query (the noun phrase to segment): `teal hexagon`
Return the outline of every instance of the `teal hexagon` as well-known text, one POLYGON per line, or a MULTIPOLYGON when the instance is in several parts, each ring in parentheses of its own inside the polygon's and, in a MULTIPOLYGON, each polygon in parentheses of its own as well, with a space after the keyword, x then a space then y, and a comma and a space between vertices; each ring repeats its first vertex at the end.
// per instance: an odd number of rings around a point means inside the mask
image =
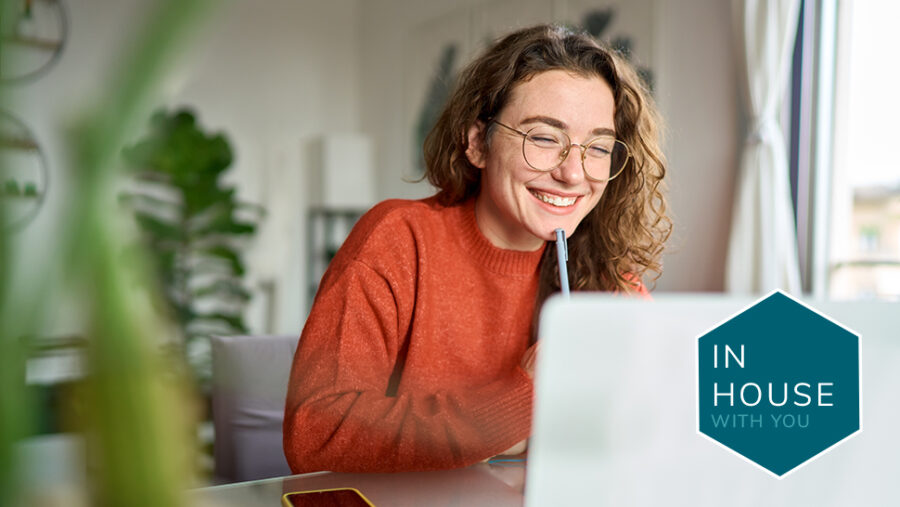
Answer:
POLYGON ((783 476, 860 429, 860 336, 780 291, 775 291, 698 338, 698 431, 779 477, 783 476))

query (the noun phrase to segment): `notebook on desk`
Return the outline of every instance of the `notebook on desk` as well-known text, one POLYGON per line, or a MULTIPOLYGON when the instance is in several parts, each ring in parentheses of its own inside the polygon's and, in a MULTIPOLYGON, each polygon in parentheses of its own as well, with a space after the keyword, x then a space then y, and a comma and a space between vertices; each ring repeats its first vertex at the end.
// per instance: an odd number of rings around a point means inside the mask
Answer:
POLYGON ((862 336, 863 429, 850 438, 780 480, 698 433, 697 367, 697 338, 753 303, 755 299, 718 296, 657 295, 652 302, 598 294, 574 294, 570 300, 549 300, 541 316, 540 334, 542 342, 536 370, 536 395, 533 434, 530 442, 526 487, 526 505, 688 505, 695 506, 746 505, 790 506, 803 505, 900 505, 900 337, 900 303, 814 302, 809 304, 862 336))

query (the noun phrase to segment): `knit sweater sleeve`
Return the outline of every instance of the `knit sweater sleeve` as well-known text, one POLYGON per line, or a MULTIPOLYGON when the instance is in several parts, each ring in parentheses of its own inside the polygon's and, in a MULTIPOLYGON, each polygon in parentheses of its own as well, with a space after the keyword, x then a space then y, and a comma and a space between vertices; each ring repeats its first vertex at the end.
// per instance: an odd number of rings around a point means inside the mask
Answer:
MULTIPOLYGON (((326 277, 304 329, 291 373, 284 423, 284 451, 291 469, 296 473, 323 470, 347 472, 380 472, 445 469, 470 465, 502 452, 529 436, 533 389, 531 381, 520 368, 511 369, 508 374, 478 387, 412 390, 390 393, 391 379, 402 366, 403 324, 408 302, 398 300, 398 288, 379 271, 355 259, 343 263, 339 275, 326 277)), ((447 359, 435 357, 434 362, 447 359)))

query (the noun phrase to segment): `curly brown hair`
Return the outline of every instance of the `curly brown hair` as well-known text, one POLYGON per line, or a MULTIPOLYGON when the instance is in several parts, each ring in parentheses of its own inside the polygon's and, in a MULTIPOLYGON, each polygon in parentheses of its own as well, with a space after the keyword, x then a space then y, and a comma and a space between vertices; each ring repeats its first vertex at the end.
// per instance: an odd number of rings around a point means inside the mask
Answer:
MULTIPOLYGON (((645 85, 631 65, 613 51, 603 47, 589 35, 556 25, 539 25, 511 33, 498 41, 462 71, 455 90, 424 145, 427 179, 439 190, 439 199, 446 205, 458 203, 479 194, 482 171, 471 164, 466 156, 469 128, 478 122, 487 125, 502 112, 515 86, 546 70, 564 70, 580 76, 599 76, 612 88, 615 106, 614 123, 618 138, 630 147, 632 157, 621 174, 609 182, 599 203, 586 217, 568 240, 570 286, 579 290, 633 291, 648 272, 661 273, 660 255, 673 225, 667 216, 663 180, 667 168, 660 144, 661 119, 645 85)), ((553 248, 547 248, 541 261, 538 306, 553 292, 559 289, 558 269, 553 248)), ((492 128, 484 128, 482 142, 489 150, 492 128)))

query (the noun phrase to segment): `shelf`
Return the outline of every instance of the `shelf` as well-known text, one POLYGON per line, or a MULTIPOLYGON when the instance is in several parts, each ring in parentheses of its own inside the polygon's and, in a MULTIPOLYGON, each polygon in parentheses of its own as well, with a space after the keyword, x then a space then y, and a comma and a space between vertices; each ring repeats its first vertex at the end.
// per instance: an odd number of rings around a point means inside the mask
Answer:
POLYGON ((0 192, 0 199, 7 201, 12 201, 13 199, 17 199, 22 201, 37 200, 41 198, 42 194, 24 195, 11 195, 0 192))
POLYGON ((35 142, 29 139, 25 138, 0 137, 0 149, 11 149, 27 151, 38 151, 39 147, 35 142))
POLYGON ((309 209, 307 217, 307 251, 308 307, 311 305, 317 291, 319 282, 327 267, 354 225, 366 210, 357 208, 335 208, 319 206, 309 209))
POLYGON ((18 45, 50 52, 55 52, 60 50, 63 46, 63 42, 58 40, 46 39, 16 35, 14 36, 6 36, 1 39, 6 44, 18 45))

